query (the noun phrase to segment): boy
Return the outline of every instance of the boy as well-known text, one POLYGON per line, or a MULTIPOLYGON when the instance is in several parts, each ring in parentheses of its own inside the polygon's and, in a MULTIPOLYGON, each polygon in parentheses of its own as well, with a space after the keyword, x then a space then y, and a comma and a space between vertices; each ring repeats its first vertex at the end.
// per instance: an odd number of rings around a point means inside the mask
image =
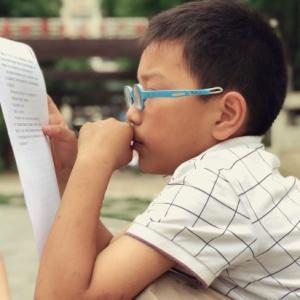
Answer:
POLYGON ((125 87, 126 101, 130 107, 127 113, 128 124, 111 119, 84 125, 81 130, 76 161, 70 158, 75 155, 73 134, 65 127, 59 114, 50 100, 51 126, 44 127, 44 132, 52 138, 53 154, 62 196, 62 201, 44 250, 37 280, 36 299, 131 299, 157 278, 172 268, 196 279, 205 287, 209 286, 232 299, 293 299, 300 296, 299 238, 300 204, 299 181, 293 177, 283 178, 278 172, 279 160, 263 150, 260 138, 270 127, 280 110, 285 97, 287 81, 284 61, 280 43, 268 24, 246 6, 231 1, 192 1, 154 17, 143 39, 145 48, 138 69, 138 84, 133 89, 125 87), (114 238, 98 219, 107 184, 113 171, 125 165, 131 160, 133 149, 139 153, 139 165, 142 171, 154 174, 172 175, 172 179, 146 211, 135 219, 132 225, 114 238), (198 96, 210 92, 214 94, 198 96))

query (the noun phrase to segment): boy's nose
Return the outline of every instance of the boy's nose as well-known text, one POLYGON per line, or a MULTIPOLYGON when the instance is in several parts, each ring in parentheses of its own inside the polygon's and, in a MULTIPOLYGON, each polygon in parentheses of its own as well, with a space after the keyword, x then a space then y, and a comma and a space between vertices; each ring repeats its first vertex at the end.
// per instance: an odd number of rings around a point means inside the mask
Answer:
POLYGON ((140 125, 142 121, 142 111, 140 111, 133 105, 129 108, 128 109, 126 115, 126 120, 134 124, 135 125, 140 125))

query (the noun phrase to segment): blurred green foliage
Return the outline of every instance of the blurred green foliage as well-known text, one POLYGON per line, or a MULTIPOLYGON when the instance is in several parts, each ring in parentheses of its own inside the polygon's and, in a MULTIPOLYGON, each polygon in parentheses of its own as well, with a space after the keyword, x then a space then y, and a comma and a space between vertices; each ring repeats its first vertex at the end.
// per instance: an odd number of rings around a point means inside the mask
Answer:
POLYGON ((189 1, 179 0, 145 0, 141 1, 131 0, 102 0, 102 7, 104 14, 108 16, 125 17, 151 17, 162 11, 176 6, 189 1))
MULTIPOLYGON (((75 81, 71 80, 57 81, 58 80, 52 81, 52 80, 47 82, 47 90, 50 96, 52 91, 59 90, 67 91, 82 90, 91 88, 95 87, 96 83, 92 81, 86 80, 75 81)), ((57 71, 91 71, 91 65, 88 58, 79 59, 69 58, 64 58, 53 63, 49 68, 54 69, 57 71)), ((45 66, 40 66, 45 69, 45 66)))
POLYGON ((61 0, 52 0, 48 1, 42 0, 0 0, 0 17, 59 17, 59 10, 61 6, 61 0))
POLYGON ((284 45, 288 65, 290 69, 290 85, 292 90, 300 90, 300 0, 290 0, 286 1, 278 0, 237 0, 240 2, 246 3, 250 5, 255 9, 263 13, 267 18, 276 20, 278 24, 278 33, 282 40, 284 45))

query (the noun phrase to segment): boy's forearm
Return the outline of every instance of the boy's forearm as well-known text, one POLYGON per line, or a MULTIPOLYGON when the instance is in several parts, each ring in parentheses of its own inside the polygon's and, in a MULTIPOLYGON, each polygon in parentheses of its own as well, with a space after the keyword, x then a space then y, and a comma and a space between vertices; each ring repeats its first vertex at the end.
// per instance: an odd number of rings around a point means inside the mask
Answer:
POLYGON ((0 255, 0 299, 3 300, 9 300, 10 298, 10 297, 8 282, 5 267, 5 265, 1 253, 0 255))
MULTIPOLYGON (((97 243, 97 253, 100 253, 108 244, 113 237, 111 233, 104 225, 99 218, 98 228, 97 243)), ((70 170, 65 170, 56 175, 57 179, 58 185, 61 198, 62 198, 66 187, 70 177, 72 170, 73 169, 68 169, 70 170)))
POLYGON ((74 295, 78 296, 83 293, 88 289, 96 256, 100 252, 108 245, 112 235, 99 220, 99 214, 104 196, 112 171, 105 163, 96 166, 88 161, 78 159, 76 162, 63 195, 62 202, 55 219, 45 247, 40 266, 39 274, 37 280, 36 299, 47 299, 45 295, 51 299, 51 291, 53 286, 60 286, 59 290, 63 291, 66 290, 66 295, 69 294, 68 290, 71 285, 74 290, 74 295))

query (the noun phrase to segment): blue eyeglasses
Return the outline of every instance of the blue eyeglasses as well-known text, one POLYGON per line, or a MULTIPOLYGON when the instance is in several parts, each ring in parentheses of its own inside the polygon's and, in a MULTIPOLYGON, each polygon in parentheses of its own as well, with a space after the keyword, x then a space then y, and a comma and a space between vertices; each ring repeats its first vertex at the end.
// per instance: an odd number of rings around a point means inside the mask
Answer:
POLYGON ((216 87, 207 89, 189 90, 163 90, 149 91, 145 91, 140 84, 135 84, 132 89, 130 86, 124 86, 124 96, 126 104, 128 108, 134 105, 139 110, 143 110, 145 106, 145 101, 149 98, 177 98, 187 96, 207 95, 216 94, 223 92, 223 89, 220 87, 216 87))

